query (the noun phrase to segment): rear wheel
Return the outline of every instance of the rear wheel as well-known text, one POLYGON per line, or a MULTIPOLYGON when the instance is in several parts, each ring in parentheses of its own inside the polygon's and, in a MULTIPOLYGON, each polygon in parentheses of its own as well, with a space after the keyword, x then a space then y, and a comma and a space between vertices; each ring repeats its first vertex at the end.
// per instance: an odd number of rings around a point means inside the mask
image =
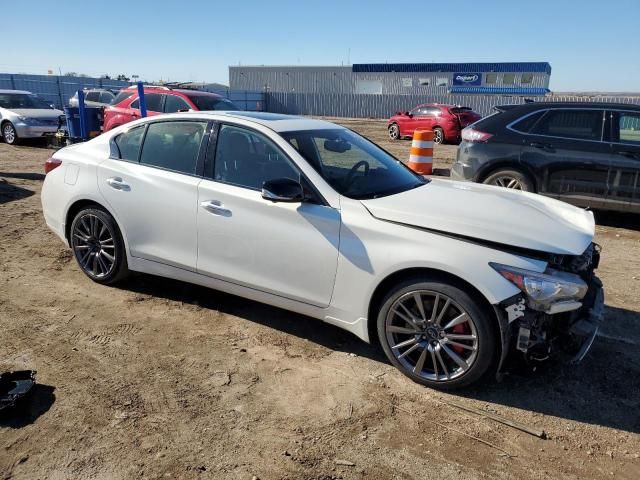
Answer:
POLYGON ((445 141, 445 137, 443 129, 439 127, 435 127, 433 130, 434 136, 434 143, 437 144, 443 144, 445 141))
POLYGON ((484 307, 459 287, 449 283, 435 280, 415 278, 398 284, 386 297, 378 314, 377 323, 378 334, 382 347, 391 363, 403 373, 418 383, 435 388, 450 389, 467 386, 481 379, 490 368, 497 352, 493 322, 484 307))
POLYGON ((123 240, 115 220, 109 213, 98 207, 82 209, 75 217, 72 223, 70 235, 70 241, 76 261, 84 273, 95 282, 105 284, 112 284, 126 277, 129 272, 127 265, 126 254, 123 240))
POLYGON ((15 128, 11 122, 7 121, 2 124, 2 136, 7 144, 12 145, 17 144, 18 140, 18 136, 15 128))
POLYGON ((482 183, 517 190, 531 192, 535 192, 534 184, 528 176, 518 170, 510 169, 500 169, 490 174, 482 183))
POLYGON ((400 130, 398 124, 394 123, 392 123, 388 128, 388 133, 391 140, 396 140, 400 139, 400 130))

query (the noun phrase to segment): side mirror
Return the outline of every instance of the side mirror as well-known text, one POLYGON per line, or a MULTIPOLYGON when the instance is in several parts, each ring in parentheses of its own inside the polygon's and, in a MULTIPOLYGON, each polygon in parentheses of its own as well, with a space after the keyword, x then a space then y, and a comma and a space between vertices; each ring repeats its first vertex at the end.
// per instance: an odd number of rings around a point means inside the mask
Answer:
POLYGON ((275 202, 287 202, 291 203, 302 202, 304 199, 304 192, 301 184, 297 181, 287 178, 281 178, 265 181, 262 186, 262 198, 275 202))
POLYGON ((413 116, 409 111, 407 111, 403 113, 405 114, 403 115, 409 116, 407 117, 412 117, 413 116))

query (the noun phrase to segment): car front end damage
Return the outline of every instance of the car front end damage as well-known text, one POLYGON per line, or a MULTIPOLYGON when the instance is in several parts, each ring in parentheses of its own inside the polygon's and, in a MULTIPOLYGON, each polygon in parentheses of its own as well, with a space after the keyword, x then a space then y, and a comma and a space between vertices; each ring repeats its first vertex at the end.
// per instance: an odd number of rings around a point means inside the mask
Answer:
POLYGON ((500 373, 507 355, 520 353, 528 364, 532 364, 547 360, 555 350, 571 356, 571 362, 578 363, 586 356, 596 337, 604 312, 604 291, 602 283, 595 274, 600 258, 600 246, 592 242, 582 255, 551 255, 547 258, 548 266, 544 273, 529 272, 500 265, 490 265, 500 274, 519 288, 523 292, 501 302, 495 308, 500 324, 502 351, 499 368, 500 373))

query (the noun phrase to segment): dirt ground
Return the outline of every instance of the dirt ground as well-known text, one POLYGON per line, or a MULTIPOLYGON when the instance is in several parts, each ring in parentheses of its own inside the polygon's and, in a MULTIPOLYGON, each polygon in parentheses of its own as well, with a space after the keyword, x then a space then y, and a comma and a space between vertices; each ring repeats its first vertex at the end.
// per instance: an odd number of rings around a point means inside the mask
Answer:
MULTIPOLYGON (((44 162, 52 151, 39 145, 12 147, 0 143, 0 371, 23 368, 36 369, 39 384, 29 407, 23 413, 0 416, 0 479, 129 479, 133 478, 236 479, 533 479, 640 479, 640 220, 631 216, 598 215, 597 241, 604 247, 599 273, 607 290, 607 322, 590 355, 577 367, 553 361, 534 373, 509 375, 502 381, 457 394, 445 394, 416 385, 392 368, 379 350, 338 329, 315 320, 211 290, 141 274, 112 289, 92 283, 78 269, 68 249, 43 224, 40 201, 44 162), (546 431, 544 440, 451 406, 452 400, 546 431)), ((344 124, 368 136, 405 159, 411 142, 387 142, 384 121, 342 120, 344 124)), ((436 168, 450 166, 455 146, 436 147, 436 168)))

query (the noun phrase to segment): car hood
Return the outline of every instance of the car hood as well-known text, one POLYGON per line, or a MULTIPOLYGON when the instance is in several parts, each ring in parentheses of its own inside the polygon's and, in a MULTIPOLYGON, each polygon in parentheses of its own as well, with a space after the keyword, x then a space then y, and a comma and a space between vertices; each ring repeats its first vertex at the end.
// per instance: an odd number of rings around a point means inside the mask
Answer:
POLYGON ((592 241, 595 227, 592 213, 559 201, 534 194, 486 185, 445 180, 433 180, 424 186, 398 194, 362 202, 372 215, 379 219, 444 233, 548 253, 578 255, 583 253, 592 241))
POLYGON ((29 118, 38 118, 42 119, 49 118, 57 118, 65 112, 55 109, 11 109, 9 111, 18 115, 23 116, 29 118))

